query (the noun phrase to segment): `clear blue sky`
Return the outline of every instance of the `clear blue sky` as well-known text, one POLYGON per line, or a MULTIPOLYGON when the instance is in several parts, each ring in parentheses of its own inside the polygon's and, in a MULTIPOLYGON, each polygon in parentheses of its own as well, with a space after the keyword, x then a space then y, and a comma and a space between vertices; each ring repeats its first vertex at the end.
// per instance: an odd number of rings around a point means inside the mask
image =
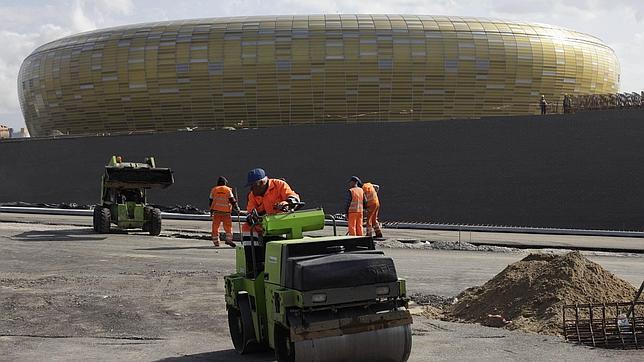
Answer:
POLYGON ((22 60, 39 45, 67 35, 94 29, 134 23, 177 19, 250 15, 349 13, 389 13, 469 16, 489 17, 520 21, 537 22, 561 26, 588 33, 600 38, 615 50, 621 64, 621 91, 641 91, 644 86, 644 0, 536 0, 385 0, 377 2, 360 0, 335 1, 327 0, 250 0, 215 1, 159 0, 59 0, 47 1, 25 0, 1 0, 0 5, 0 110, 0 123, 17 128, 24 126, 17 96, 16 78, 22 60))

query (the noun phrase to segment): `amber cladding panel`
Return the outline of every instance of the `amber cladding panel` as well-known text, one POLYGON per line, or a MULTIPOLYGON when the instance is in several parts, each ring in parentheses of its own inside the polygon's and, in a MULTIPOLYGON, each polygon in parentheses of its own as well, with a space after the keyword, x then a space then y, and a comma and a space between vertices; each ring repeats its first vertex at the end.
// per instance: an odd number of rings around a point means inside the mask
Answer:
POLYGON ((382 15, 319 15, 315 16, 272 16, 202 19, 141 24, 94 31, 61 39, 37 48, 22 64, 18 81, 20 103, 31 135, 46 136, 57 131, 67 134, 92 134, 192 128, 249 127, 329 122, 412 121, 504 115, 534 114, 541 94, 554 104, 567 94, 615 93, 619 86, 619 64, 613 51, 595 37, 570 30, 539 24, 508 22, 492 19, 432 16, 382 15))

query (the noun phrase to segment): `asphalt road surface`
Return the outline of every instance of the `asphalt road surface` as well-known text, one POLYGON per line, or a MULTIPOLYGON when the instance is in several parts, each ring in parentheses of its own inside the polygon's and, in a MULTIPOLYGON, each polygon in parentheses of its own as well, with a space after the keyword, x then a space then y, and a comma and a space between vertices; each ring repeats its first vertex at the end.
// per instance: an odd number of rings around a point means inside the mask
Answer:
MULTIPOLYGON (((563 235, 533 234, 525 233, 487 232, 462 232, 446 230, 420 230, 387 228, 383 230, 387 237, 397 239, 411 239, 433 241, 463 241, 478 245, 494 245, 528 249, 535 248, 582 249, 601 251, 633 252, 644 253, 644 239, 636 237, 563 235)), ((43 215, 12 213, 6 213, 0 212, 0 221, 35 222, 62 225, 85 226, 91 226, 91 216, 43 215)), ((167 232, 178 231, 199 232, 206 233, 210 232, 210 223, 205 221, 173 220, 163 220, 164 228, 167 232)), ((348 230, 344 227, 338 227, 338 233, 343 235, 348 230)), ((323 233, 327 235, 332 232, 332 228, 328 226, 323 233)), ((237 230, 237 224, 233 228, 237 230)))
MULTIPOLYGON (((174 361, 273 361, 272 354, 237 356, 229 339, 223 296, 223 276, 233 271, 234 254, 231 248, 214 248, 195 228, 191 239, 189 226, 180 234, 170 222, 161 237, 151 237, 141 233, 94 234, 90 228, 82 223, 43 224, 47 217, 23 216, 19 222, 8 222, 4 214, 0 217, 0 246, 0 360, 151 360, 174 361)), ((644 360, 644 351, 620 351, 595 349, 568 344, 558 338, 465 324, 438 321, 415 316, 413 328, 414 334, 411 361, 448 360, 644 360)), ((386 253, 394 258, 400 275, 407 278, 410 292, 451 296, 470 286, 482 284, 509 264, 524 257, 527 252, 491 253, 435 250, 386 249, 386 253)), ((637 286, 644 277, 644 257, 634 254, 591 253, 589 257, 637 286)))

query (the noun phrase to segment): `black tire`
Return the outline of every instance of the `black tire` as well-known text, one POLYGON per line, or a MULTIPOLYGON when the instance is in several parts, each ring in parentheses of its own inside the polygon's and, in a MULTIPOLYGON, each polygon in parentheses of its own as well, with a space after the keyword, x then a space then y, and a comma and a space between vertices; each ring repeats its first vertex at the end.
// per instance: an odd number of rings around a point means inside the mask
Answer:
POLYGON ((149 229, 148 231, 151 236, 156 236, 160 235, 162 223, 161 212, 158 208, 151 208, 150 213, 149 229))
POLYGON ((288 330, 279 326, 275 326, 275 357, 277 361, 282 362, 295 362, 295 348, 293 343, 290 338, 290 334, 288 330))
POLYGON ((99 212, 97 216, 97 232, 103 234, 107 234, 110 232, 111 222, 111 213, 109 208, 101 207, 99 212))
POLYGON ((100 217, 100 211, 102 207, 103 206, 97 205, 95 205, 93 211, 93 230, 98 233, 98 229, 100 217))
POLYGON ((246 354, 258 351, 259 347, 255 338, 254 326, 249 301, 246 296, 241 296, 238 301, 239 309, 231 306, 228 307, 228 321, 231 338, 236 351, 240 354, 246 354))
POLYGON ((152 207, 146 206, 144 208, 144 222, 142 228, 143 232, 150 232, 151 228, 151 213, 152 207))

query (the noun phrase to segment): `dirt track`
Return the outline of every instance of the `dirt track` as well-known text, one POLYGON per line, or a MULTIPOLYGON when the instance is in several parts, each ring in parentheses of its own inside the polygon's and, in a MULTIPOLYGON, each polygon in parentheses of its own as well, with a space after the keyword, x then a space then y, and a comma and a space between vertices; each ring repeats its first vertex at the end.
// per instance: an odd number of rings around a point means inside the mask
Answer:
MULTIPOLYGON (((161 237, 155 238, 135 233, 104 236, 93 234, 90 228, 60 225, 0 223, 0 360, 160 360, 271 361, 271 353, 240 358, 233 352, 228 333, 223 297, 222 277, 233 269, 233 251, 229 249, 213 249, 207 241, 161 237)), ((470 325, 444 322, 415 317, 412 361, 470 359, 504 359, 540 360, 549 359, 584 360, 642 360, 643 352, 628 352, 595 350, 563 343, 560 339, 470 325)), ((479 284, 494 275, 509 263, 521 258, 524 253, 493 253, 390 249, 387 253, 396 260, 401 275, 408 278, 411 292, 446 295, 453 295, 467 286, 479 284)), ((621 257, 606 256, 593 258, 633 283, 644 276, 644 264, 641 257, 621 257)))

